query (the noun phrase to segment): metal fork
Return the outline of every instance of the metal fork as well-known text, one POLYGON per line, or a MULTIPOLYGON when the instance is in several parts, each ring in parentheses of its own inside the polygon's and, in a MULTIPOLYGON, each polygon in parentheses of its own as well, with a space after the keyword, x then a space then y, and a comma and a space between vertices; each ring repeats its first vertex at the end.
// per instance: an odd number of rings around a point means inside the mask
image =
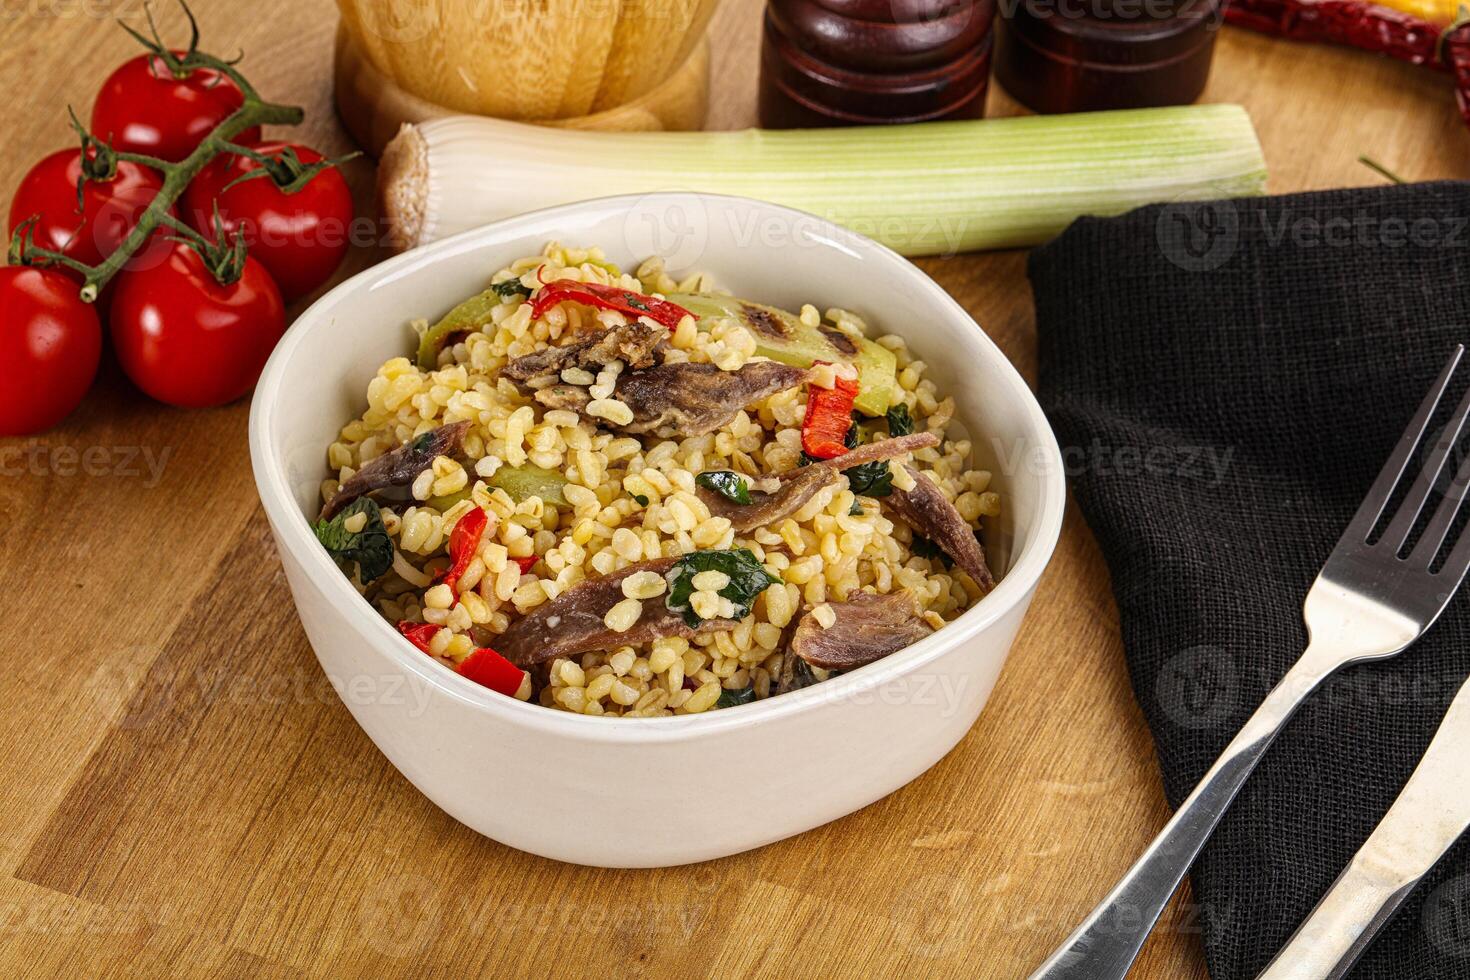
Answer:
POLYGON ((1470 415, 1470 391, 1465 395, 1382 535, 1369 541, 1424 436, 1463 355, 1464 346, 1457 346, 1311 587, 1302 610, 1310 638, 1305 651, 1268 696, 1158 836, 1110 894, 1032 976, 1031 980, 1122 980, 1170 898, 1247 779, 1298 707, 1330 676, 1346 665, 1391 658, 1417 640, 1439 616, 1470 568, 1470 535, 1461 533, 1437 571, 1433 566, 1470 486, 1470 458, 1464 464, 1408 556, 1400 557, 1470 415))

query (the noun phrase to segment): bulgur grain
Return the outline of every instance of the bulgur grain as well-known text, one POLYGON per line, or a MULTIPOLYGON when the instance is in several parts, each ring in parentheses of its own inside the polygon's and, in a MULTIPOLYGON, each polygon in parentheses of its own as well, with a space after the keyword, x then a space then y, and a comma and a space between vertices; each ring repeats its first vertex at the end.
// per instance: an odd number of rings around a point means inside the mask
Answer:
MULTIPOLYGON (((362 589, 387 618, 440 625, 429 645, 431 654, 452 666, 488 637, 490 644, 518 618, 585 581, 641 561, 712 549, 744 548, 784 580, 765 589, 748 615, 731 630, 591 652, 553 662, 548 686, 538 693, 527 673, 515 697, 590 715, 653 716, 714 710, 722 690, 752 689, 757 700, 771 696, 782 667, 783 631, 807 608, 827 627, 837 620, 833 604, 858 591, 910 590, 924 606, 924 621, 939 629, 979 598, 941 562, 914 557, 909 529, 892 521, 882 502, 855 496, 843 478, 777 524, 739 533, 701 499, 694 478, 707 469, 733 470, 749 477, 751 490, 775 494, 779 475, 800 465, 807 389, 799 386, 764 399, 713 432, 690 438, 635 437, 616 430, 632 421, 633 409, 614 394, 625 363, 563 368, 547 380, 587 391, 585 411, 546 407, 500 373, 506 362, 628 321, 622 313, 563 301, 535 320, 525 299, 513 295, 492 306, 489 320, 443 352, 435 369, 422 371, 406 357, 391 358, 366 385, 367 406, 325 450, 331 476, 320 485, 325 500, 369 461, 449 422, 469 422, 459 459, 438 457, 406 487, 412 499, 380 510, 394 549, 390 572, 362 589), (452 589, 434 579, 448 567, 448 543, 455 525, 478 506, 490 515, 479 546, 452 589), (507 470, 533 465, 562 478, 565 505, 551 506, 541 495, 514 500, 500 483, 507 470)), ((709 289, 706 276, 671 277, 660 259, 649 259, 630 276, 607 264, 599 251, 553 244, 494 273, 489 282, 519 281, 530 290, 560 279, 602 283, 649 294, 709 289)), ((913 453, 912 463, 971 524, 1002 510, 988 471, 971 468, 968 438, 913 453)), ((696 362, 732 371, 758 355, 759 339, 730 317, 705 322, 683 317, 658 355, 667 363, 696 362)), ((901 338, 890 333, 875 340, 895 357, 897 402, 911 413, 916 431, 934 431, 943 441, 957 409, 901 338)), ((642 570, 621 581, 621 597, 603 616, 608 629, 625 633, 641 619, 644 603, 669 592, 664 575, 642 570)), ((690 607, 703 618, 734 618, 728 573, 704 570, 693 576, 690 607)), ((857 340, 868 332, 860 316, 834 307, 824 325, 857 340)), ((815 367, 810 384, 828 387, 857 373, 847 363, 815 367)), ((908 465, 891 463, 892 486, 909 491, 916 485, 908 465)), ((825 323, 816 305, 803 304, 797 317, 808 328, 825 323)), ((365 513, 346 521, 349 534, 366 529, 365 513)))

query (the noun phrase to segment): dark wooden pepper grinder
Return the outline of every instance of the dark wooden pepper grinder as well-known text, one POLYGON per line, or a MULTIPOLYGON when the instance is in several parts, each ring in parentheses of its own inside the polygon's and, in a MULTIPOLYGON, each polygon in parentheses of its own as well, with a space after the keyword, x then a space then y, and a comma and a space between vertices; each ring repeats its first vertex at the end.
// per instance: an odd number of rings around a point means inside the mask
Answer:
POLYGON ((792 128, 910 122, 983 117, 990 72, 995 0, 769 0, 764 20, 759 111, 762 127, 792 128))

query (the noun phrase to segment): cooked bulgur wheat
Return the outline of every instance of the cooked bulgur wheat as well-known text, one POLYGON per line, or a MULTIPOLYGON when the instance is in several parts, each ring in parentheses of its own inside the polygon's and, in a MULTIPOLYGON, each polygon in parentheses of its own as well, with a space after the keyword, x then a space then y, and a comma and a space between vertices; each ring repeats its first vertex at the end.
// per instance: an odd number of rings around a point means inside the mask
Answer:
MULTIPOLYGON (((337 476, 321 485, 324 500, 368 461, 444 424, 469 421, 462 445, 467 465, 442 455, 411 484, 412 503, 384 504, 381 514, 394 549, 391 571, 361 591, 388 620, 439 624, 428 653, 452 667, 477 647, 471 635, 502 634, 516 619, 588 578, 605 575, 642 559, 677 556, 703 549, 745 548, 783 581, 762 593, 734 629, 608 649, 550 661, 538 693, 541 705, 590 715, 659 716, 710 711, 723 691, 752 689, 757 700, 771 695, 781 674, 783 632, 803 610, 829 626, 834 602, 862 588, 882 595, 904 587, 918 598, 929 626, 939 628, 980 598, 980 586, 956 568, 912 553, 909 527, 885 516, 878 500, 854 497, 845 476, 777 524, 740 535, 697 496, 695 476, 707 470, 733 470, 757 482, 800 465, 807 385, 771 396, 710 434, 682 439, 618 435, 568 410, 546 410, 499 373, 509 359, 566 343, 584 329, 624 325, 624 314, 564 302, 533 321, 529 300, 509 294, 485 324, 443 350, 437 371, 422 371, 407 356, 391 359, 368 384, 366 412, 344 427, 326 455, 337 476), (531 497, 519 502, 486 482, 501 467, 529 464, 565 475, 565 508, 531 497), (446 550, 454 524, 475 506, 489 511, 489 529, 454 589, 435 578, 449 563, 446 550), (534 556, 535 564, 524 574, 513 559, 534 556), (438 510, 435 500, 471 492, 438 510)), ((971 524, 1000 510, 989 472, 968 468, 972 445, 965 439, 944 439, 956 406, 942 396, 898 335, 873 338, 896 356, 897 398, 910 410, 916 432, 933 431, 942 443, 913 453, 912 462, 971 524)), ((675 281, 656 257, 621 275, 597 248, 565 248, 554 243, 492 275, 493 284, 518 278, 528 291, 558 280, 604 283, 648 294, 712 291, 703 274, 675 281)), ((732 319, 702 333, 688 316, 670 334, 666 361, 708 362, 733 371, 752 358, 757 339, 732 319)), ((625 598, 606 614, 609 629, 626 630, 638 616, 640 601, 663 594, 667 584, 658 573, 640 573, 621 583, 625 598)), ((625 423, 626 406, 610 397, 616 375, 596 377, 572 368, 563 380, 592 386, 587 415, 625 423)), ((799 316, 809 326, 823 321, 850 335, 867 333, 866 324, 850 311, 805 306, 799 316)), ((720 572, 697 575, 692 605, 702 617, 719 613, 720 572)), ((903 489, 911 477, 895 462, 893 483, 903 489)), ((534 688, 528 673, 517 696, 528 700, 534 688)))

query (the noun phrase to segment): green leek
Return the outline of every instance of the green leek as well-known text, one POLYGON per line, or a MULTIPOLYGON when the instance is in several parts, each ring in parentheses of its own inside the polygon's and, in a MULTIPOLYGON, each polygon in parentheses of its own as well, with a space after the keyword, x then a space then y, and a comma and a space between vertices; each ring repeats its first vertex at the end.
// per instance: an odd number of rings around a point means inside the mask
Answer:
POLYGON ((539 127, 479 117, 451 116, 405 127, 385 151, 380 168, 380 189, 394 242, 408 248, 525 211, 604 196, 672 191, 716 193, 756 198, 816 214, 914 256, 1036 245, 1054 236, 1080 215, 1114 215, 1148 203, 1200 200, 1263 193, 1266 165, 1249 117, 1239 105, 1206 105, 874 127, 779 131, 601 133, 539 127))

